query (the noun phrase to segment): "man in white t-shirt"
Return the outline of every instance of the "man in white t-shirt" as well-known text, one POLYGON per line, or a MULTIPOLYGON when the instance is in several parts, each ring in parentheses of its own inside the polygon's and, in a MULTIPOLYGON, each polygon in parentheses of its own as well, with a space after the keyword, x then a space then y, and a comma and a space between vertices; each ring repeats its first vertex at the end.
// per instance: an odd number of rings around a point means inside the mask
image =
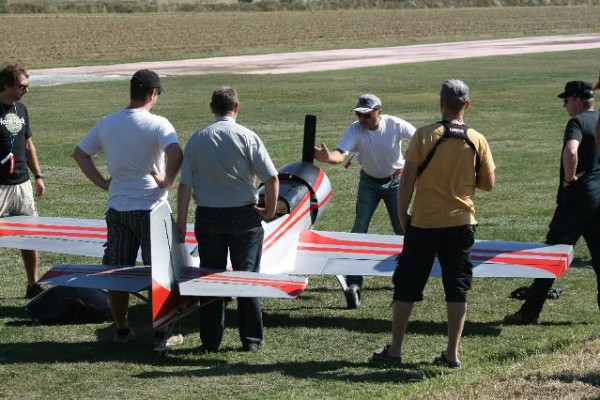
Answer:
MULTIPOLYGON (((373 215, 380 201, 384 200, 395 234, 403 234, 398 215, 398 198, 397 189, 404 164, 401 148, 402 139, 409 140, 415 131, 415 127, 401 118, 389 115, 382 114, 382 104, 380 99, 372 94, 363 94, 359 98, 354 111, 358 119, 345 130, 342 140, 333 151, 329 151, 326 145, 322 144, 320 148, 315 148, 314 154, 316 159, 321 162, 336 164, 342 163, 350 152, 357 152, 359 161, 362 167, 358 190, 356 206, 356 215, 352 233, 366 233, 373 215)), ((346 282, 348 286, 345 293, 348 308, 358 308, 361 303, 362 276, 346 276, 346 282)))
MULTIPOLYGON (((172 186, 181 166, 183 154, 174 127, 166 118, 150 113, 163 90, 158 76, 154 71, 140 70, 135 73, 130 82, 130 103, 128 107, 104 117, 81 139, 73 155, 79 166, 88 179, 102 189, 108 191, 108 209, 106 216, 108 235, 103 265, 135 266, 138 251, 141 247, 144 265, 151 265, 150 238, 150 211, 167 198, 167 190, 172 186), (96 167, 92 157, 101 152, 105 152, 109 177, 104 177, 96 167)), ((109 298, 116 326, 115 343, 125 343, 136 337, 129 325, 128 316, 129 292, 109 291, 109 298)))

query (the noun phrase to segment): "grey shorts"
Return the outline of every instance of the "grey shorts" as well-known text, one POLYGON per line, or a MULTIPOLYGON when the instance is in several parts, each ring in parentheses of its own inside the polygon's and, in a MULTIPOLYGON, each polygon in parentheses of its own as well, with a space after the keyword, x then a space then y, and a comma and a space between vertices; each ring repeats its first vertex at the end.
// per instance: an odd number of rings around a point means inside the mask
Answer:
POLYGON ((36 206, 34 200, 33 190, 31 182, 29 180, 17 185, 0 185, 0 216, 8 215, 9 216, 36 216, 38 215, 36 206))

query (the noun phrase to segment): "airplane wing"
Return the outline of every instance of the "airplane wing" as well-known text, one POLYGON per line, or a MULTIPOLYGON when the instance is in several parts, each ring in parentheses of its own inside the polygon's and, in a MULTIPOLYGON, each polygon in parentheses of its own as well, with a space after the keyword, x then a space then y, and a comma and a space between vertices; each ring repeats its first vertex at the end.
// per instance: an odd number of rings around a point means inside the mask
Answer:
POLYGON ((180 294, 184 296, 254 297, 287 298, 295 298, 306 289, 308 282, 306 278, 237 271, 219 271, 202 268, 187 268, 178 282, 180 294))
MULTIPOLYGON (((300 233, 294 274, 357 275, 391 276, 396 266, 396 258, 403 250, 403 236, 314 231, 305 230, 300 233)), ((471 254, 474 277, 538 278, 558 278, 566 271, 573 258, 573 247, 569 245, 551 245, 535 243, 477 240, 472 249, 471 254)), ((437 258, 431 274, 431 276, 442 276, 437 258)))
MULTIPOLYGON (((106 220, 75 218, 13 216, 0 218, 0 247, 20 249, 79 256, 103 257, 107 235, 106 220)), ((188 231, 185 244, 189 251, 193 250, 196 245, 196 241, 193 233, 193 224, 188 224, 188 231)), ((138 254, 138 261, 141 261, 141 254, 138 254)))
POLYGON ((104 253, 104 245, 107 233, 105 221, 101 220, 66 218, 38 217, 17 216, 0 218, 0 247, 13 248, 83 256, 102 257, 104 253))
POLYGON ((125 268, 116 266, 81 264, 61 264, 54 267, 43 275, 38 282, 43 285, 48 284, 60 286, 68 286, 109 290, 130 292, 134 293, 149 289, 151 285, 151 271, 150 266, 126 267, 125 268))

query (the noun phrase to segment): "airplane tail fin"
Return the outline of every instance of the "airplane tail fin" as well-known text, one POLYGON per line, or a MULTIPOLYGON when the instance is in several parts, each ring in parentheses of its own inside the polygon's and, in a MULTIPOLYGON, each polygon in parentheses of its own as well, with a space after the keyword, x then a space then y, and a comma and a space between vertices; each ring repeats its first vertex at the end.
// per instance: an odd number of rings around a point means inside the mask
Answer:
POLYGON ((151 237, 152 277, 152 285, 151 294, 153 327, 160 330, 174 320, 179 318, 188 310, 194 307, 195 303, 194 299, 180 296, 176 282, 177 277, 181 276, 185 268, 194 264, 185 245, 180 239, 176 224, 171 214, 171 210, 167 202, 163 202, 153 210, 150 217, 151 237))
POLYGON ((163 202, 151 212, 150 218, 151 236, 152 286, 151 293, 153 326, 155 330, 162 330, 200 305, 198 296, 235 297, 260 297, 295 298, 306 289, 307 279, 287 276, 202 269, 194 266, 195 262, 189 254, 186 245, 181 239, 167 202, 163 202))

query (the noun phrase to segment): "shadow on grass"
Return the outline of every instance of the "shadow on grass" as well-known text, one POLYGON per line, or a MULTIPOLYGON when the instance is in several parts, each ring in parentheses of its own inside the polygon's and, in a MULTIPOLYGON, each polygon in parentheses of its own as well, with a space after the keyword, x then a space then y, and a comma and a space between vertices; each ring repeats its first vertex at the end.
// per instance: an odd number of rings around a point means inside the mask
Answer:
POLYGON ((152 351, 152 343, 149 336, 146 341, 139 337, 135 341, 119 346, 112 342, 113 327, 99 330, 99 340, 83 342, 59 342, 55 341, 33 342, 24 342, 4 343, 0 344, 0 364, 23 364, 38 363, 42 364, 55 363, 70 363, 77 364, 81 363, 118 362, 129 363, 133 365, 158 365, 165 364, 166 359, 169 366, 190 365, 190 360, 179 359, 175 358, 162 359, 156 352, 152 351))
POLYGON ((600 387, 600 372, 596 371, 592 371, 587 373, 581 374, 575 374, 563 373, 551 375, 549 379, 561 381, 567 383, 579 382, 597 387, 600 387))
POLYGON ((236 348, 225 348, 217 354, 199 355, 197 348, 189 348, 175 349, 170 352, 171 356, 161 358, 157 353, 149 351, 150 341, 137 340, 122 346, 120 351, 111 340, 113 332, 112 327, 99 330, 99 341, 70 343, 52 341, 42 342, 20 342, 0 344, 0 363, 7 365, 27 364, 70 363, 74 364, 89 363, 120 362, 136 365, 136 369, 144 365, 152 367, 151 371, 144 372, 131 376, 142 379, 192 377, 224 377, 253 375, 260 376, 271 373, 283 374, 291 377, 346 382, 384 382, 411 383, 433 378, 448 371, 428 363, 406 363, 399 365, 388 365, 380 363, 362 361, 358 362, 344 360, 334 361, 309 361, 301 362, 295 361, 260 364, 245 362, 230 362, 223 358, 240 351, 236 348))
MULTIPOLYGON (((362 333, 378 333, 390 331, 390 319, 359 318, 355 316, 349 317, 301 316, 297 317, 286 314, 270 312, 264 315, 265 326, 272 327, 294 327, 333 328, 362 333)), ((425 335, 445 335, 447 332, 447 326, 446 321, 433 321, 413 320, 409 322, 407 330, 411 333, 425 335)), ((501 331, 499 326, 499 322, 482 322, 466 321, 464 331, 464 336, 498 336, 501 331)))
POLYGON ((570 266, 570 268, 586 268, 590 267, 591 263, 591 259, 584 259, 580 257, 575 257, 572 262, 570 266))
POLYGON ((33 325, 36 323, 30 319, 24 307, 10 306, 0 306, 0 318, 11 319, 5 325, 12 326, 26 326, 33 325))
POLYGON ((412 383, 433 378, 443 373, 439 368, 426 363, 407 363, 397 366, 392 366, 368 362, 328 361, 288 362, 278 362, 270 364, 231 363, 214 360, 202 360, 195 365, 199 368, 182 371, 162 371, 158 370, 140 373, 134 376, 142 379, 196 377, 200 378, 225 376, 229 377, 255 375, 259 376, 272 373, 281 374, 289 377, 303 379, 314 379, 326 381, 383 383, 395 382, 400 383, 412 383))

